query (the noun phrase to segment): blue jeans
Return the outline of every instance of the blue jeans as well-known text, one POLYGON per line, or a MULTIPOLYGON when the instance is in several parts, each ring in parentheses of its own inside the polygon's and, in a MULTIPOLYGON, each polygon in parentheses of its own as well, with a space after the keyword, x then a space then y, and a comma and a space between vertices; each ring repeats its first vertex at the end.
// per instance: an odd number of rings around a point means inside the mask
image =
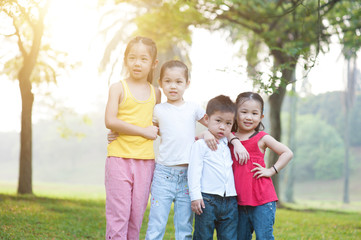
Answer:
POLYGON ((175 239, 180 240, 192 238, 193 213, 191 209, 191 202, 189 192, 187 174, 187 169, 179 169, 165 166, 160 164, 156 164, 151 190, 151 204, 149 216, 148 228, 146 234, 146 240, 152 240, 163 239, 168 218, 172 203, 174 202, 174 215, 175 239))
POLYGON ((217 240, 233 240, 237 239, 237 224, 238 220, 237 205, 237 201, 236 197, 222 197, 217 195, 202 193, 202 195, 205 206, 201 215, 195 215, 195 229, 193 239, 196 240, 213 240, 214 229, 216 229, 217 235, 217 240))
POLYGON ((273 227, 275 220, 276 206, 276 202, 272 201, 263 205, 252 207, 254 206, 238 206, 238 215, 239 219, 238 224, 238 240, 251 240, 252 238, 253 231, 255 231, 256 237, 257 240, 274 240, 273 231, 273 227))

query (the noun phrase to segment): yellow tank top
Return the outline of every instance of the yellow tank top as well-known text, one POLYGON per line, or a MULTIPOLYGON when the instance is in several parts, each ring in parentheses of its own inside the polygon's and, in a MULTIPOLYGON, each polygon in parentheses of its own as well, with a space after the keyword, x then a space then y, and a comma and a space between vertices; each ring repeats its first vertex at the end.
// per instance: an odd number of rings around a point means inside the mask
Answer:
MULTIPOLYGON (((118 111, 117 118, 128 123, 142 127, 147 127, 152 125, 153 110, 156 103, 156 98, 155 91, 152 85, 150 83, 151 92, 150 96, 147 100, 143 101, 138 100, 134 97, 132 95, 125 80, 120 82, 123 84, 124 97, 122 101, 119 105, 118 111)), ((119 157, 123 158, 144 159, 154 159, 153 141, 140 136, 120 135, 117 139, 110 143, 107 148, 108 152, 107 156, 119 157)))

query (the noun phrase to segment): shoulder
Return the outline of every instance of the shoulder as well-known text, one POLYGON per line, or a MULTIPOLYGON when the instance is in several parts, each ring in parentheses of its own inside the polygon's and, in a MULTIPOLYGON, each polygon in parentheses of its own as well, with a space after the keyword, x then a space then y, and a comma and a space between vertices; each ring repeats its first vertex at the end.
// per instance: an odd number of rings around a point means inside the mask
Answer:
POLYGON ((112 96, 122 96, 124 91, 123 88, 123 84, 120 82, 116 82, 118 83, 113 83, 109 88, 109 95, 112 96))
POLYGON ((207 146, 204 140, 205 139, 200 139, 196 140, 193 144, 193 146, 200 148, 202 148, 206 146, 207 146))
POLYGON ((155 105, 154 110, 155 111, 161 111, 165 109, 166 108, 166 104, 164 103, 159 103, 155 105))
POLYGON ((195 109, 203 109, 199 103, 192 101, 186 101, 186 104, 189 106, 194 108, 195 109))
POLYGON ((200 106, 201 105, 195 102, 189 101, 191 102, 186 101, 187 107, 188 110, 192 112, 196 118, 196 120, 200 120, 204 115, 205 113, 205 109, 200 106))
POLYGON ((261 143, 264 147, 268 147, 270 146, 278 143, 278 141, 270 135, 266 133, 265 132, 261 138, 260 136, 259 143, 261 143))
POLYGON ((120 82, 116 82, 118 83, 114 83, 109 87, 109 91, 116 92, 123 92, 123 84, 120 82))

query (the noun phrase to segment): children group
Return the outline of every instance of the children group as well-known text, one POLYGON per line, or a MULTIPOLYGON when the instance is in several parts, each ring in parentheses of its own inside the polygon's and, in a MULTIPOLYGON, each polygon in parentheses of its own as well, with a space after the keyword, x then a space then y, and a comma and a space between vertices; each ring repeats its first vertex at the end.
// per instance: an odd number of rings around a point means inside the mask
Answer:
POLYGON ((273 228, 275 217, 277 196, 271 178, 285 167, 292 158, 293 154, 289 148, 266 133, 262 124, 264 102, 259 94, 252 92, 244 92, 238 95, 235 103, 227 96, 219 95, 209 101, 205 110, 197 104, 183 100, 183 95, 190 83, 187 65, 180 61, 170 60, 163 64, 160 71, 159 85, 167 99, 161 104, 161 90, 152 86, 154 70, 158 62, 156 45, 152 39, 137 36, 129 42, 124 53, 124 65, 128 77, 110 86, 105 115, 105 126, 115 133, 116 138, 109 142, 105 170, 106 208, 106 239, 139 239, 143 217, 149 200, 149 192, 151 192, 149 217, 145 240, 163 239, 171 206, 174 202, 174 217, 175 239, 212 239, 216 229, 217 239, 232 240, 240 239, 250 240, 254 231, 257 239, 274 239, 273 228), (273 166, 266 168, 264 157, 267 147, 280 156, 273 166), (161 138, 158 155, 155 160, 153 143, 159 134, 161 138), (195 129, 197 121, 208 128, 197 137, 195 129))

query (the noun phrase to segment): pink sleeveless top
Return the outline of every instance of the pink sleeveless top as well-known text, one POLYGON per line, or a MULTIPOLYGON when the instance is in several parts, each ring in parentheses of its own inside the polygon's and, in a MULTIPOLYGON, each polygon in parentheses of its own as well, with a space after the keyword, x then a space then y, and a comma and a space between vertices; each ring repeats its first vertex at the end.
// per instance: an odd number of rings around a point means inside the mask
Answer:
POLYGON ((253 163, 258 163, 265 168, 264 154, 260 150, 258 146, 258 141, 264 136, 268 134, 262 131, 249 139, 241 142, 248 152, 250 156, 250 158, 246 164, 240 165, 235 159, 233 151, 233 144, 228 144, 231 150, 233 162, 233 168, 235 184, 237 195, 238 205, 257 206, 262 205, 266 203, 278 200, 271 178, 263 177, 259 178, 253 177, 254 173, 250 171, 256 167, 253 163))

